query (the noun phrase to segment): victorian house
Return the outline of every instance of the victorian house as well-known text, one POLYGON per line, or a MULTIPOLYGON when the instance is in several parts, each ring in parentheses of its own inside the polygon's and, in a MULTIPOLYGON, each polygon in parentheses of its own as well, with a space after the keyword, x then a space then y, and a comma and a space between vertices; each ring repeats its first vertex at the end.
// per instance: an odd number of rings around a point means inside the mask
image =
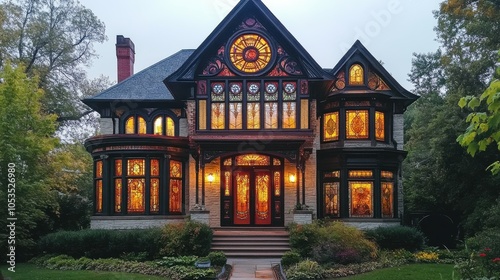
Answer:
POLYGON ((84 144, 94 159, 94 211, 91 228, 126 228, 147 227, 184 220, 187 216, 207 223, 214 228, 229 226, 282 227, 294 220, 295 209, 309 209, 312 217, 340 220, 363 227, 400 223, 403 207, 402 179, 401 166, 406 154, 403 150, 403 112, 417 97, 402 87, 358 40, 332 69, 323 69, 260 0, 241 0, 196 50, 182 50, 138 73, 133 73, 134 45, 129 38, 117 36, 116 48, 119 80, 117 84, 84 102, 101 115, 101 134, 87 140, 84 144))

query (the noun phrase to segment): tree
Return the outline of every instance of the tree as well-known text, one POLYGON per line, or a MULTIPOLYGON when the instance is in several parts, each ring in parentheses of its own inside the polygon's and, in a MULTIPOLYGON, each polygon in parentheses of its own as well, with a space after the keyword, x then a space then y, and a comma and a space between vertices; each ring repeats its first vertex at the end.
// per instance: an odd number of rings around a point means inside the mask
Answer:
POLYGON ((8 60, 15 64, 23 63, 27 74, 31 76, 38 75, 40 86, 46 93, 43 100, 43 108, 48 112, 57 114, 59 122, 62 123, 67 120, 76 120, 91 111, 80 102, 82 95, 79 84, 86 81, 86 76, 82 66, 89 65, 97 55, 93 48, 93 44, 106 41, 105 26, 93 13, 74 0, 10 0, 0 5, 0 22, 2 26, 2 34, 7 34, 0 45, 0 68, 4 61, 8 60), (6 16, 2 23, 2 14, 6 16))
MULTIPOLYGON (((56 203, 45 181, 47 174, 44 172, 49 153, 55 148, 59 141, 53 136, 57 125, 56 120, 57 116, 53 114, 47 114, 42 109, 41 100, 45 93, 37 87, 39 83, 36 77, 28 77, 23 66, 13 67, 7 63, 0 72, 0 133, 0 197, 2 204, 6 206, 8 174, 7 166, 15 165, 15 213, 15 217, 19 219, 16 225, 16 255, 21 257, 34 248, 34 241, 39 235, 47 232, 46 228, 50 218, 45 214, 50 209, 56 207, 56 203)), ((7 207, 1 207, 0 212, 3 217, 7 217, 7 207)), ((0 226, 5 228, 6 219, 1 219, 0 226)))
MULTIPOLYGON (((466 121, 469 125, 463 134, 456 139, 462 146, 467 147, 467 152, 474 157, 477 152, 485 152, 489 146, 496 143, 498 150, 500 150, 500 79, 495 79, 479 98, 475 96, 470 96, 462 97, 458 103, 461 109, 466 107, 472 110, 479 110, 471 112, 468 116, 466 121)), ((494 174, 500 173, 500 161, 497 160, 487 167, 494 174)), ((496 73, 500 78, 500 67, 498 67, 496 73)))

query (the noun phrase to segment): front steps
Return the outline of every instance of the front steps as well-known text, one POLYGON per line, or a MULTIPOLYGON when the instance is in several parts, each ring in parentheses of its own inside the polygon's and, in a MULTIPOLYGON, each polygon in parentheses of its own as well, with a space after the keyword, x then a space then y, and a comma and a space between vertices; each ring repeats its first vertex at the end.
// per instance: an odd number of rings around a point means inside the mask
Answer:
POLYGON ((289 235, 287 231, 283 228, 219 228, 214 230, 214 236, 212 244, 212 251, 223 251, 228 258, 281 258, 284 253, 290 250, 289 235))

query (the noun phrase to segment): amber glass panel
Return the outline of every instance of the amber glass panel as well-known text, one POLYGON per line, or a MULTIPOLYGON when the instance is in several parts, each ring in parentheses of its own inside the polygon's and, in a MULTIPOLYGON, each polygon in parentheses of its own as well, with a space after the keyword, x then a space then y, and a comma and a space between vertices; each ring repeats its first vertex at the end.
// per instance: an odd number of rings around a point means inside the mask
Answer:
POLYGON ((98 178, 102 178, 103 170, 103 162, 101 161, 96 161, 96 173, 95 177, 98 178))
POLYGON ((224 129, 225 127, 225 104, 223 103, 212 103, 211 120, 211 128, 214 129, 224 129))
POLYGON ((135 119, 132 115, 131 117, 127 118, 125 124, 125 134, 135 134, 135 119))
POLYGON ((159 179, 155 179, 150 179, 150 212, 159 212, 159 179))
POLYGON ((207 111, 206 100, 199 100, 198 107, 199 111, 198 122, 198 126, 200 130, 204 130, 207 129, 207 119, 206 121, 207 115, 207 111))
POLYGON ((260 129, 260 103, 248 103, 247 106, 247 129, 260 129))
POLYGON ((284 102, 283 105, 283 128, 286 129, 292 129, 296 128, 296 103, 294 102, 284 102))
POLYGON ((115 191, 114 193, 115 197, 114 202, 115 200, 115 211, 116 213, 120 213, 122 209, 121 207, 122 195, 122 180, 120 179, 115 179, 114 182, 115 183, 114 187, 115 191))
POLYGON ((182 178, 182 166, 181 162, 172 160, 170 162, 170 176, 173 178, 182 178))
POLYGON ((249 223, 250 219, 249 210, 250 212, 250 179, 247 173, 236 173, 236 193, 235 206, 236 204, 235 211, 235 224, 242 224, 249 223))
POLYGON ((372 217, 373 215, 372 193, 373 187, 373 182, 359 182, 353 181, 349 183, 350 199, 350 213, 352 217, 372 217))
POLYGON ((346 110, 346 135, 347 139, 367 139, 368 137, 369 125, 369 121, 368 116, 369 114, 367 110, 346 110))
POLYGON ((280 166, 281 164, 281 160, 280 160, 276 158, 274 158, 273 161, 273 165, 276 166, 280 166))
POLYGON ((163 135, 163 118, 164 117, 160 116, 156 118, 155 119, 153 123, 153 133, 156 135, 163 135))
POLYGON ((339 216, 339 182, 334 182, 330 183, 325 183, 323 184, 324 190, 324 196, 325 207, 324 211, 326 216, 327 215, 337 217, 339 216))
POLYGON ((352 85, 360 85, 364 84, 364 72, 362 67, 359 64, 355 64, 351 66, 349 73, 349 84, 352 85))
POLYGON ((300 100, 301 104, 301 108, 300 115, 301 115, 300 120, 300 128, 303 129, 309 129, 309 116, 310 118, 309 111, 309 101, 306 99, 302 99, 300 100))
POLYGON ((145 195, 144 190, 145 192, 145 179, 128 179, 128 203, 127 207, 128 213, 141 213, 145 211, 145 195))
POLYGON ((370 170, 350 170, 349 173, 348 177, 351 178, 373 178, 373 172, 370 170))
POLYGON ((323 130, 323 139, 325 142, 328 141, 337 141, 339 138, 339 112, 332 112, 324 115, 323 130))
POLYGON ((145 174, 145 160, 143 159, 129 159, 127 162, 127 168, 128 166, 127 175, 130 176, 144 176, 145 174))
POLYGON ((278 127, 278 103, 276 102, 267 102, 269 103, 265 103, 265 129, 277 129, 278 127))
POLYGON ((230 60, 235 67, 242 72, 251 73, 257 72, 265 68, 271 60, 272 53, 271 48, 267 40, 260 35, 256 34, 244 34, 235 39, 230 46, 229 55, 230 60))
POLYGON ((159 160, 157 159, 151 159, 151 165, 150 169, 151 173, 150 172, 151 176, 159 176, 160 171, 159 164, 159 160))
POLYGON ((175 124, 172 118, 171 117, 167 117, 165 118, 166 122, 166 136, 175 136, 175 124))
POLYGON ((169 211, 172 212, 179 213, 181 212, 182 194, 182 186, 181 188, 182 182, 183 181, 175 179, 171 179, 170 181, 170 185, 169 206, 169 211))
POLYGON ((381 171, 381 177, 384 178, 389 179, 393 179, 393 172, 387 171, 381 171))
POLYGON ((340 171, 334 171, 330 172, 325 172, 324 174, 324 178, 340 178, 340 171))
POLYGON ((274 195, 276 196, 280 196, 281 192, 280 188, 281 186, 281 182, 280 177, 281 179, 281 173, 277 171, 275 172, 274 173, 274 195))
POLYGON ((257 165, 262 166, 266 166, 270 165, 270 157, 256 154, 246 154, 248 155, 244 155, 238 156, 236 158, 236 165, 241 166, 252 166, 257 165))
POLYGON ((116 160, 115 161, 115 176, 122 176, 122 160, 120 159, 116 160))
POLYGON ((376 140, 383 141, 385 140, 385 117, 383 112, 377 112, 379 111, 375 112, 375 132, 376 140))
POLYGON ((102 213, 103 209, 103 193, 102 180, 96 180, 96 212, 98 213, 102 213))
POLYGON ((138 119, 138 130, 137 128, 138 134, 146 134, 146 126, 147 128, 146 122, 144 118, 139 116, 138 119))
POLYGON ((227 171, 224 174, 225 178, 224 189, 224 195, 226 196, 230 196, 231 194, 231 172, 227 171))
POLYGON ((224 162, 224 166, 231 166, 232 164, 232 159, 230 158, 226 159, 224 162))
POLYGON ((242 103, 229 103, 229 129, 242 129, 243 125, 242 118, 243 113, 242 110, 242 103))
POLYGON ((270 176, 267 174, 262 174, 256 174, 255 179, 256 182, 255 193, 256 198, 255 203, 255 215, 256 219, 255 224, 266 224, 270 222, 270 180, 270 176))
POLYGON ((393 182, 382 182, 381 184, 381 188, 382 208, 382 217, 393 217, 394 213, 393 212, 393 182))

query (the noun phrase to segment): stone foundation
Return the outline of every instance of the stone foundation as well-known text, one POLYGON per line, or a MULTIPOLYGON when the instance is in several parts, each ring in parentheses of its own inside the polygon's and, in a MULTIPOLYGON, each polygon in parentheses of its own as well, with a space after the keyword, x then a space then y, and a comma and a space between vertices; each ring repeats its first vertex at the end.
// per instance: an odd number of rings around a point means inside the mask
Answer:
POLYGON ((162 226, 166 224, 173 223, 179 223, 185 221, 186 216, 92 216, 91 219, 90 229, 142 229, 162 226))

